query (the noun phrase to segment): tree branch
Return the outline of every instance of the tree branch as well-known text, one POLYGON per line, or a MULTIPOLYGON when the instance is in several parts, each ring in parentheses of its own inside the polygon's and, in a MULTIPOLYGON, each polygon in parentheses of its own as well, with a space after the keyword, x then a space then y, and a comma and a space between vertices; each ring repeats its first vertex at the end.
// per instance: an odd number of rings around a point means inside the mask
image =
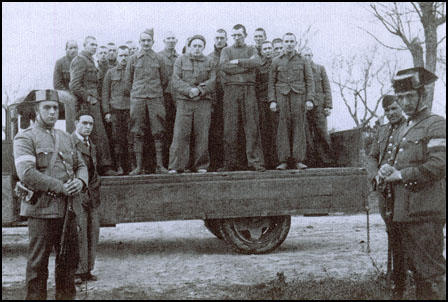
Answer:
POLYGON ((387 45, 381 41, 374 35, 368 31, 366 30, 364 30, 365 32, 371 36, 379 43, 383 46, 390 49, 395 50, 401 51, 403 50, 407 50, 407 48, 400 48, 394 47, 387 45))

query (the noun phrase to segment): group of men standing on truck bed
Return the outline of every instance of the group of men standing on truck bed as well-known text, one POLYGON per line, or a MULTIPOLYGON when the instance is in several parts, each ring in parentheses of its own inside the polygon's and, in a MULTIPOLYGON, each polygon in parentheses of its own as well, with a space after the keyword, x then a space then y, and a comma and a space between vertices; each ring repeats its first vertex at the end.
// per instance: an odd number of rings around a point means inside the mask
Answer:
POLYGON ((296 50, 298 41, 293 33, 287 33, 280 39, 268 41, 265 29, 256 28, 254 35, 255 47, 245 44, 247 33, 244 25, 238 24, 232 28, 231 35, 235 43, 231 46, 227 46, 227 32, 223 29, 218 29, 215 34, 214 51, 207 56, 203 54, 207 40, 201 35, 194 35, 187 40, 184 54, 178 54, 175 49, 177 42, 175 34, 171 32, 164 34, 165 49, 157 53, 153 51, 154 33, 152 28, 141 32, 139 38, 140 49, 131 41, 118 47, 112 42, 98 48, 97 40, 90 35, 84 39, 84 49, 77 55, 77 43, 69 40, 66 45, 66 55, 57 61, 54 72, 54 89, 67 90, 76 96, 77 104, 67 105, 65 117, 69 133, 74 129, 74 116, 81 110, 88 110, 95 120, 92 138, 98 146, 100 175, 138 175, 150 172, 166 173, 250 170, 261 171, 268 169, 304 169, 308 166, 334 166, 326 120, 332 109, 330 85, 324 67, 313 62, 311 50, 307 48, 300 53, 296 50), (93 60, 96 52, 98 61, 93 60))

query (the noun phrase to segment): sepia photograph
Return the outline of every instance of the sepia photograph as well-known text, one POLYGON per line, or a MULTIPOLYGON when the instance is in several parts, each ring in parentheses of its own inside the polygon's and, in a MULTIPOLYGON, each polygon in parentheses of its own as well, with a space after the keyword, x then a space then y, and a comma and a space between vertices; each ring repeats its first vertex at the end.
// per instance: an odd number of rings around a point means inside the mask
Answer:
POLYGON ((2 2, 2 299, 7 300, 279 300, 446 300, 446 2, 2 2))

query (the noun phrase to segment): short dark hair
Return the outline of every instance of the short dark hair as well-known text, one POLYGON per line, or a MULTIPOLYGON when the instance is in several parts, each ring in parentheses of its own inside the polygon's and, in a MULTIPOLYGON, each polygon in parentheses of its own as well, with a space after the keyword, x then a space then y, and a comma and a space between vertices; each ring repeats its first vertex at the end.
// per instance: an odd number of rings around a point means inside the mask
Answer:
POLYGON ((221 28, 216 31, 216 32, 220 33, 224 33, 226 36, 227 38, 227 32, 223 29, 221 28))
POLYGON ((266 40, 262 42, 261 45, 262 46, 264 44, 271 44, 272 47, 273 45, 273 43, 271 41, 267 40, 266 40))
POLYGON ((129 47, 126 45, 121 45, 117 48, 119 49, 124 50, 129 50, 129 47))
POLYGON ((82 110, 77 113, 75 117, 75 121, 79 121, 81 116, 87 115, 91 116, 95 121, 95 119, 92 113, 88 110, 84 110, 86 109, 82 110))
POLYGON ((110 42, 106 44, 110 46, 115 46, 115 43, 111 42, 110 42))
POLYGON ((107 47, 103 45, 102 45, 97 48, 106 48, 107 50, 107 47))
POLYGON ((247 34, 245 26, 241 24, 235 24, 237 25, 233 26, 233 29, 237 30, 242 29, 243 29, 244 34, 247 36, 247 34))
POLYGON ((276 38, 272 40, 272 44, 278 43, 282 43, 284 41, 280 38, 276 38))
POLYGON ((84 47, 86 45, 88 40, 95 40, 97 39, 93 36, 86 36, 83 43, 84 47))
POLYGON ((69 43, 70 43, 74 42, 77 46, 77 42, 74 40, 69 40, 66 42, 65 49, 67 50, 69 43))
POLYGON ((297 42, 297 39, 294 33, 290 32, 288 32, 284 34, 282 38, 283 38, 288 35, 290 35, 294 36, 294 37, 297 42))
POLYGON ((263 28, 259 27, 260 28, 255 29, 255 31, 262 31, 264 35, 265 39, 267 36, 266 32, 263 28))

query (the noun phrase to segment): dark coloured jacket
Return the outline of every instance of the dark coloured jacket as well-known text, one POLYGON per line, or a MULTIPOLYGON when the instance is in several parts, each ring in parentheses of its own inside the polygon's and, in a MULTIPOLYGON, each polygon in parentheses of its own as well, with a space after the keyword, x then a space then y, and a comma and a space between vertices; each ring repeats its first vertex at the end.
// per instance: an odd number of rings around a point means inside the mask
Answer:
POLYGON ((56 61, 56 62, 53 75, 53 83, 54 89, 61 90, 69 90, 70 74, 70 67, 71 61, 69 57, 65 56, 56 61))
POLYGON ((108 62, 109 61, 106 61, 102 63, 98 61, 97 60, 98 78, 98 95, 102 97, 102 88, 104 80, 105 75, 107 71, 111 68, 108 62))
POLYGON ((71 138, 75 147, 79 152, 81 154, 86 165, 87 166, 89 179, 88 186, 85 187, 82 193, 82 198, 88 199, 89 206, 93 208, 97 208, 100 204, 100 193, 99 188, 101 183, 97 168, 97 148, 89 138, 89 147, 84 144, 74 132, 71 136, 71 138))
POLYGON ((130 93, 130 97, 145 98, 152 98, 163 97, 163 92, 167 85, 169 80, 168 76, 168 72, 163 59, 162 56, 151 50, 146 54, 142 49, 139 52, 130 57, 126 67, 125 77, 126 81, 126 88, 130 93))
POLYGON ((256 77, 256 91, 257 99, 260 101, 268 102, 268 89, 269 71, 271 66, 272 60, 271 58, 263 57, 262 59, 262 63, 258 69, 257 68, 256 77))
POLYGON ((174 66, 174 64, 179 55, 174 48, 172 52, 167 49, 165 49, 161 51, 157 54, 161 55, 165 62, 166 69, 168 78, 168 83, 165 92, 171 94, 172 92, 172 87, 171 80, 173 72, 174 66))
POLYGON ((286 96, 291 90, 298 94, 304 94, 307 101, 314 101, 314 84, 312 68, 295 50, 291 57, 285 52, 273 59, 271 66, 269 77, 269 83, 268 87, 269 93, 269 101, 276 101, 276 91, 286 96))
POLYGON ((416 115, 412 120, 409 126, 405 124, 401 127, 397 143, 393 146, 398 149, 394 167, 402 172, 402 181, 393 185, 394 201, 394 214, 393 221, 398 222, 414 222, 430 220, 434 221, 438 220, 445 221, 446 217, 446 120, 442 117, 432 114, 426 109, 416 115))
POLYGON ((25 217, 46 218, 62 218, 65 213, 65 197, 61 195, 63 191, 63 184, 70 179, 69 173, 82 180, 86 187, 89 181, 88 176, 88 171, 80 153, 76 149, 69 134, 59 129, 48 130, 37 124, 17 134, 14 139, 13 148, 16 171, 19 178, 27 187, 34 191, 38 198, 36 204, 31 204, 22 200, 21 204, 20 215, 25 217), (56 156, 53 167, 50 172, 46 170, 50 165, 52 156, 55 151, 55 142, 53 135, 57 136, 59 141, 57 151, 63 157, 56 156), (47 193, 47 191, 58 195, 55 197, 50 197, 47 193), (64 166, 63 159, 67 167, 64 166))
POLYGON ((215 89, 216 79, 216 75, 212 59, 203 55, 197 58, 187 54, 176 59, 174 66, 174 70, 172 78, 172 82, 174 94, 177 100, 192 100, 189 96, 189 90, 195 87, 199 89, 201 93, 198 99, 206 99, 213 100, 215 89))
POLYGON ((214 51, 209 54, 208 57, 212 58, 214 68, 216 73, 216 92, 221 94, 222 96, 223 94, 223 77, 222 72, 219 68, 220 59, 223 48, 219 49, 218 50, 214 44, 214 51))
POLYGON ((261 60, 255 47, 246 45, 245 44, 240 47, 232 46, 224 48, 221 53, 219 69, 222 73, 224 85, 256 85, 256 69, 261 65, 261 60), (229 64, 229 61, 233 60, 238 58, 238 64, 229 64))
POLYGON ((111 109, 121 110, 130 109, 130 104, 129 95, 125 96, 125 88, 126 84, 125 77, 125 66, 118 65, 108 70, 104 78, 102 89, 102 109, 104 115, 110 113, 111 109))
POLYGON ((324 108, 332 108, 332 102, 331 89, 328 77, 324 66, 316 64, 312 61, 311 66, 313 71, 314 87, 315 85, 314 106, 321 106, 324 108))
POLYGON ((98 91, 98 71, 95 65, 92 57, 89 53, 85 51, 81 51, 79 55, 74 58, 70 66, 70 85, 69 83, 70 90, 78 99, 78 101, 86 103, 89 95, 100 101, 100 97, 98 91))

